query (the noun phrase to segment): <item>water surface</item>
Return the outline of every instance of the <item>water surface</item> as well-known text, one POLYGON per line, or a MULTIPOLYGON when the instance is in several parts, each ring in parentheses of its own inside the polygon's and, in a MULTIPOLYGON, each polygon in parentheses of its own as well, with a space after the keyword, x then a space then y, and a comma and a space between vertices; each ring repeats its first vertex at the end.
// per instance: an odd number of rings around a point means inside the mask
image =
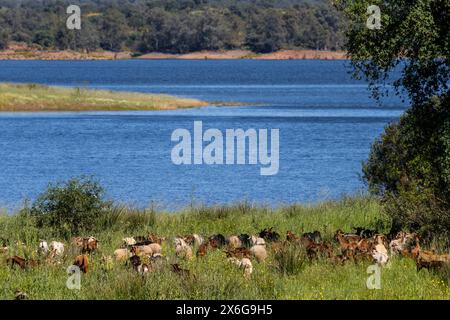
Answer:
POLYGON ((238 101, 246 104, 242 107, 209 107, 197 109, 166 111, 56 113, 0 113, 0 207, 17 208, 24 198, 33 199, 46 188, 48 182, 64 180, 82 174, 95 175, 107 189, 108 196, 118 201, 144 206, 153 201, 170 210, 194 203, 220 204, 245 200, 275 206, 286 203, 311 202, 357 193, 365 189, 360 177, 362 161, 367 158, 371 143, 382 131, 385 125, 394 120, 405 110, 398 98, 386 98, 380 106, 371 99, 365 83, 352 80, 347 72, 346 61, 188 61, 183 60, 137 61, 104 61, 86 62, 64 61, 0 61, 0 81, 40 83, 67 86, 86 86, 104 89, 164 93, 203 99, 211 102, 222 101, 238 101), (171 133, 178 128, 192 129, 195 120, 202 120, 205 129, 250 128, 280 128, 280 170, 277 176, 260 177, 259 166, 177 166, 171 163, 170 153, 174 143, 170 142, 171 133))

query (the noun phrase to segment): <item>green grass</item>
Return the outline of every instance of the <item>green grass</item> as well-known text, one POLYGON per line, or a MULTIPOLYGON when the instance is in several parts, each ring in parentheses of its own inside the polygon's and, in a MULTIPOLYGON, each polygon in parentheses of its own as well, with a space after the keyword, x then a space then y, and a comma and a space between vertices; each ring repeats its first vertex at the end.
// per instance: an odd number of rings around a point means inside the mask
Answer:
MULTIPOLYGON (((275 259, 269 245, 269 260, 261 264, 253 262, 254 272, 251 279, 244 278, 242 271, 227 262, 223 251, 210 252, 205 258, 194 258, 191 262, 179 261, 183 268, 187 268, 195 275, 195 279, 181 278, 167 269, 141 277, 124 264, 116 263, 107 271, 101 261, 101 255, 110 255, 119 247, 124 236, 144 235, 151 232, 169 238, 163 245, 163 252, 170 262, 176 262, 171 238, 177 235, 196 233, 207 235, 222 233, 226 235, 245 233, 255 234, 265 227, 272 227, 284 237, 287 230, 292 230, 296 233, 319 230, 330 242, 336 229, 340 228, 349 232, 353 226, 378 227, 385 232, 390 228, 389 220, 383 215, 379 204, 376 200, 367 198, 346 198, 337 202, 328 202, 310 206, 302 205, 284 207, 274 210, 267 208, 257 208, 245 203, 228 206, 188 208, 178 213, 156 212, 152 209, 138 211, 124 208, 117 209, 107 218, 98 221, 96 236, 101 242, 100 252, 91 256, 89 273, 82 276, 81 291, 66 289, 66 268, 72 263, 73 255, 69 255, 59 264, 44 264, 35 269, 26 271, 10 269, 2 260, 0 264, 0 299, 13 299, 15 290, 21 290, 27 293, 31 299, 450 299, 450 291, 447 280, 426 270, 417 272, 414 260, 394 257, 388 267, 382 269, 381 290, 370 290, 366 288, 368 262, 357 264, 348 261, 343 267, 324 260, 314 262, 300 261, 297 266, 295 259, 304 259, 304 254, 293 252, 290 256, 275 259)), ((52 230, 36 229, 31 218, 18 214, 0 216, 0 237, 24 241, 27 247, 15 247, 14 253, 31 257, 36 257, 35 250, 40 239, 59 240, 51 238, 52 230)))
POLYGON ((11 112, 18 111, 22 112, 33 111, 92 111, 101 110, 105 111, 112 110, 116 111, 123 110, 168 110, 172 109, 201 107, 209 104, 206 102, 194 99, 182 98, 166 95, 123 92, 117 92, 102 90, 96 90, 81 88, 73 88, 51 87, 43 85, 33 84, 16 84, 0 83, 0 111, 6 111, 11 112))

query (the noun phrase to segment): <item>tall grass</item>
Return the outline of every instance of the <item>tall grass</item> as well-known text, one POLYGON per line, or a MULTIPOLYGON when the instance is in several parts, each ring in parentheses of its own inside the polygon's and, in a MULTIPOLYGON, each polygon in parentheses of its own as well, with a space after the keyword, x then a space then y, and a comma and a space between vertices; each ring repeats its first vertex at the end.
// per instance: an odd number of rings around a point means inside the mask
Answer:
POLYGON ((300 273, 307 262, 307 256, 304 248, 293 244, 289 244, 278 251, 274 253, 274 265, 277 271, 278 271, 283 275, 296 275, 300 273))

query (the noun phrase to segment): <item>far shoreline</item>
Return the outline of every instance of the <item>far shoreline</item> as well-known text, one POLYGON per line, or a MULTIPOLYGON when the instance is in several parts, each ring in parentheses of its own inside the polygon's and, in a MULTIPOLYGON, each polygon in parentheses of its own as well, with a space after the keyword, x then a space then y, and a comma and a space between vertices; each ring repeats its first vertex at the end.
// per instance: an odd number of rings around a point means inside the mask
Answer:
POLYGON ((88 52, 90 53, 67 50, 62 51, 44 50, 34 47, 30 47, 24 44, 17 43, 13 43, 7 49, 0 51, 0 61, 17 60, 37 60, 64 61, 68 60, 79 61, 106 60, 348 60, 347 52, 343 51, 309 50, 303 50, 297 49, 289 50, 285 49, 270 53, 256 53, 249 50, 243 50, 239 49, 233 50, 207 51, 201 51, 182 54, 175 54, 155 52, 143 54, 139 54, 125 51, 121 52, 102 51, 88 52))

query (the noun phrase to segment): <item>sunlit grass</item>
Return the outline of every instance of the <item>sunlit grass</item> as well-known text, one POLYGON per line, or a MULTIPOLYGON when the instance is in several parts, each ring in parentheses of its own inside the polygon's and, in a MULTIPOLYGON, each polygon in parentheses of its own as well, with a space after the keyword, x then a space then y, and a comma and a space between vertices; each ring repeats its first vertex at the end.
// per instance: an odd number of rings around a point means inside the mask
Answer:
POLYGON ((194 99, 183 98, 160 94, 151 94, 124 92, 119 92, 81 88, 73 88, 53 87, 35 84, 11 84, 5 83, 0 85, 0 111, 74 111, 143 110, 168 110, 172 109, 200 107, 208 105, 209 103, 194 99))

